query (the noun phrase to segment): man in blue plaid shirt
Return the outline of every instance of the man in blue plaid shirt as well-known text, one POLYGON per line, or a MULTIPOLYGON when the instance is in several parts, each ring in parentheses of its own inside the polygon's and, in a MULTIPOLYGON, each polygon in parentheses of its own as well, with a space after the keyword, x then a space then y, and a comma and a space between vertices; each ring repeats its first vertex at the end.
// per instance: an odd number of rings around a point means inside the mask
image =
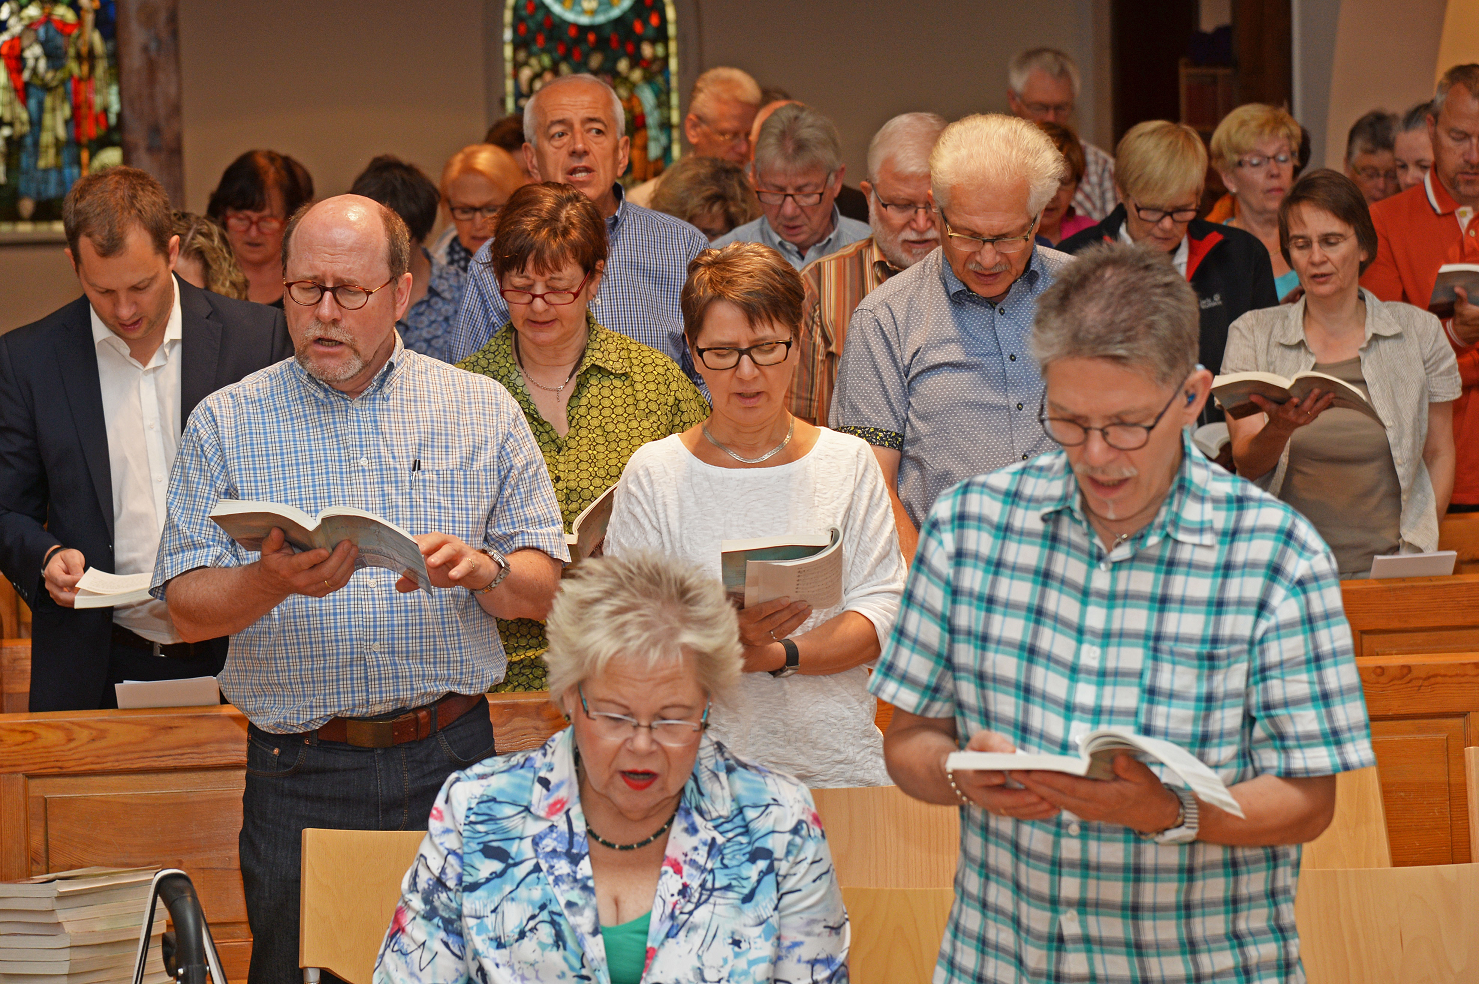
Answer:
POLYGON ((395 213, 366 198, 342 195, 302 210, 289 221, 283 241, 287 325, 297 354, 205 399, 191 415, 173 469, 153 583, 186 640, 232 636, 221 687, 249 721, 240 859, 253 944, 251 984, 297 980, 300 842, 302 828, 425 829, 435 796, 449 774, 495 752, 484 690, 501 679, 506 665, 494 616, 544 618, 567 556, 561 516, 543 457, 516 402, 499 384, 404 348, 394 327, 408 306, 411 288, 408 230, 395 213), (219 499, 259 500, 295 506, 312 516, 333 505, 363 508, 414 534, 431 578, 428 591, 382 567, 357 568, 353 543, 295 554, 275 528, 255 554, 230 539, 208 516, 219 499))
POLYGON ((1043 427, 1062 449, 959 484, 939 497, 924 525, 900 614, 872 681, 873 692, 897 708, 884 744, 889 772, 906 792, 924 801, 961 806, 961 848, 954 905, 934 981, 1302 982, 1293 908, 1300 847, 1327 827, 1335 805, 1335 773, 1374 764, 1365 707, 1332 556, 1309 523, 1290 508, 1201 458, 1185 434, 1209 396, 1211 376, 1198 365, 1197 297, 1168 262, 1129 247, 1105 246, 1076 260, 1040 298, 1032 343, 1044 376, 1043 427), (1207 763, 1233 791, 1243 818, 1200 801, 1159 766, 1119 754, 1112 779, 1101 781, 1048 772, 946 771, 946 756, 959 749, 1076 754, 1081 735, 1109 725, 1170 741, 1207 763))

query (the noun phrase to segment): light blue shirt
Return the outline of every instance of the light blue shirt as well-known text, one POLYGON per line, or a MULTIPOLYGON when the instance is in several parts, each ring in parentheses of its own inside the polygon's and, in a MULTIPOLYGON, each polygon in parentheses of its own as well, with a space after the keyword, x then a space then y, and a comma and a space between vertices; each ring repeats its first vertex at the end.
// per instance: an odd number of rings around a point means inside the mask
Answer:
MULTIPOLYGON (((192 412, 171 472, 165 524, 153 577, 154 595, 162 598, 167 581, 194 568, 243 566, 260 557, 237 544, 207 516, 220 498, 289 504, 312 516, 331 506, 352 506, 374 513, 414 535, 443 531, 475 547, 490 546, 505 554, 528 547, 567 561, 562 518, 544 461, 520 407, 498 382, 405 349, 398 340, 394 354, 363 394, 353 400, 309 375, 294 359, 284 360, 208 397, 192 412)), ((276 734, 313 730, 336 716, 371 716, 428 703, 449 692, 477 694, 502 679, 506 661, 494 618, 463 588, 397 593, 397 574, 377 567, 357 570, 345 588, 321 598, 293 595, 233 638, 220 685, 229 699, 258 727, 276 734)))
POLYGON ((737 227, 711 244, 716 248, 735 242, 757 242, 775 249, 798 271, 815 260, 833 253, 852 243, 872 235, 871 227, 866 223, 842 216, 834 204, 832 211, 833 228, 830 235, 814 245, 803 254, 797 247, 781 238, 774 230, 765 216, 737 227))
POLYGON ((998 303, 973 293, 956 276, 939 248, 909 269, 894 276, 863 298, 850 321, 830 411, 830 426, 876 445, 901 451, 897 490, 910 518, 918 527, 941 492, 966 478, 1027 459, 1055 447, 1036 419, 1043 387, 1039 368, 1028 347, 1038 299, 1072 257, 1036 246, 1027 268, 998 303))

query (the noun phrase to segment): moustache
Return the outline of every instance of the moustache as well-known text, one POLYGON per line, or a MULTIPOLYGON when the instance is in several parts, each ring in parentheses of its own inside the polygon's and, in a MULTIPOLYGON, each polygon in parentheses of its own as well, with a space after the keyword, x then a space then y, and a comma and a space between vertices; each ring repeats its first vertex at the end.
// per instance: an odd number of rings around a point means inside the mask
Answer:
POLYGON ((1137 469, 1127 465, 1121 465, 1110 467, 1096 467, 1080 463, 1074 465, 1072 469, 1077 476, 1107 481, 1114 481, 1133 478, 1139 474, 1137 469))
POLYGON ((973 261, 967 264, 967 269, 971 272, 983 275, 994 275, 1010 271, 1010 265, 1004 262, 989 268, 982 267, 973 261))

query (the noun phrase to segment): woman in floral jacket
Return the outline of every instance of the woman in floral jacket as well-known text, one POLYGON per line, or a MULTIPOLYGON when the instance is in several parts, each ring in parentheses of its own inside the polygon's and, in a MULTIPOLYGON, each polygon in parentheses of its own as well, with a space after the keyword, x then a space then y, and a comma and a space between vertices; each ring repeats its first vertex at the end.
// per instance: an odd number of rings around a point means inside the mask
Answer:
POLYGON ((539 749, 486 761, 450 778, 432 811, 428 836, 403 884, 403 894, 376 966, 375 981, 635 984, 650 982, 846 982, 848 922, 825 838, 809 793, 798 781, 737 759, 705 733, 711 699, 722 698, 739 677, 741 660, 736 617, 719 583, 673 561, 642 554, 582 562, 578 576, 564 582, 548 621, 550 690, 572 723, 539 749))

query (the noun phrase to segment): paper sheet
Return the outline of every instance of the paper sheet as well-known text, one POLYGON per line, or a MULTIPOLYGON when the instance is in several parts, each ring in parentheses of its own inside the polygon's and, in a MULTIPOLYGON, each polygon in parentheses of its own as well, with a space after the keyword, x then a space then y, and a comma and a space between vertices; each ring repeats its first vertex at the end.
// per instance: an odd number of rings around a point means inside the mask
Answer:
POLYGON ((220 703, 220 692, 217 678, 210 676, 183 679, 154 681, 127 681, 114 685, 119 709, 152 708, 190 706, 214 706, 220 703))

